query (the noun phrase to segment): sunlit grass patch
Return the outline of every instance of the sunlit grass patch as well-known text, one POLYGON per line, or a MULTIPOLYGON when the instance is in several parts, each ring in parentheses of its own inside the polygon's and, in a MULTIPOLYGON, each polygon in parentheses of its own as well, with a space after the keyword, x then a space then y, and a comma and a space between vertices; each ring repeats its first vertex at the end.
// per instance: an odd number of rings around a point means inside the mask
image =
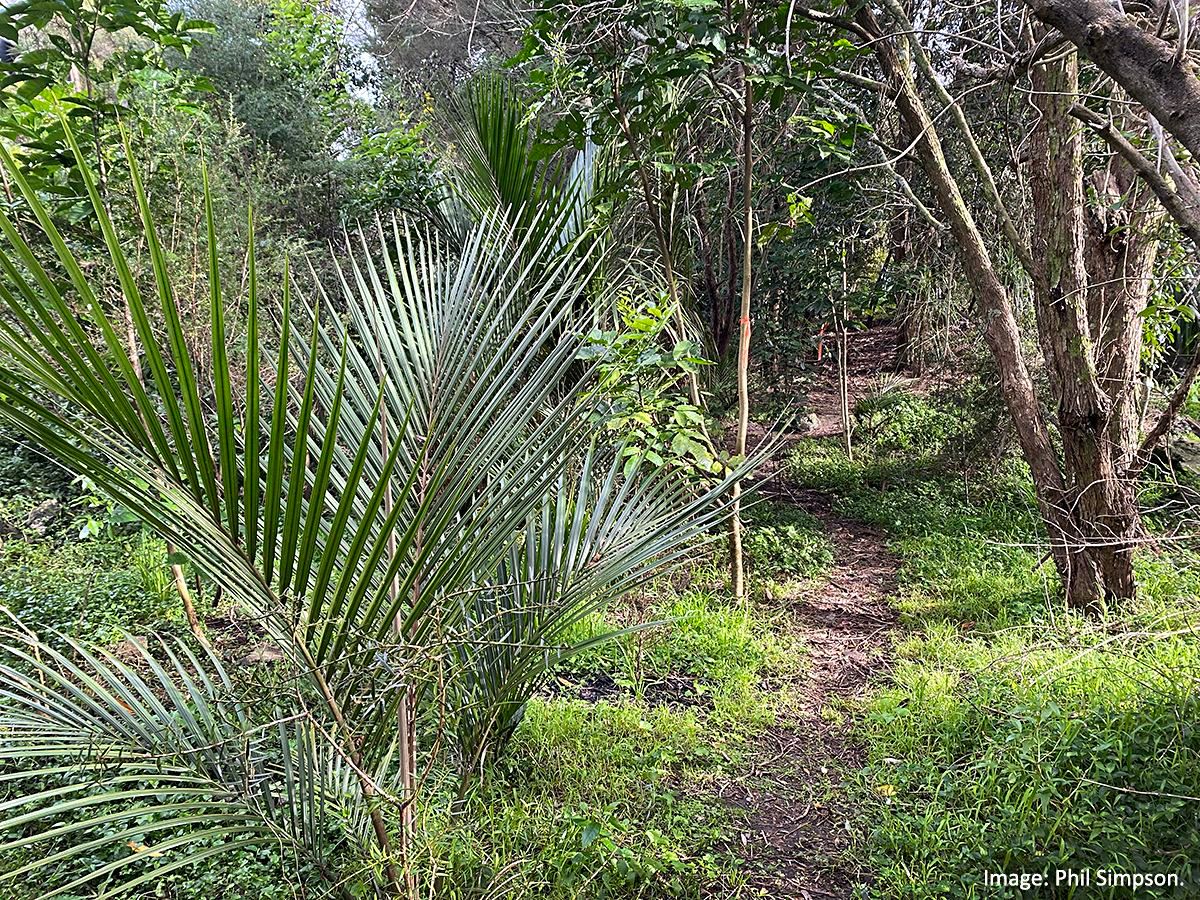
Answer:
POLYGON ((795 504, 772 501, 762 501, 749 508, 746 515, 746 526, 743 542, 754 575, 761 579, 816 579, 827 571, 834 562, 834 548, 818 519, 795 504))
MULTIPOLYGON (((1200 811, 1200 797, 1200 573, 1200 565, 1174 541, 1143 551, 1135 562, 1141 592, 1137 601, 1089 618, 1063 608, 1027 474, 1019 463, 1000 461, 982 477, 967 478, 919 445, 902 454, 864 439, 852 462, 835 442, 810 442, 794 450, 788 472, 798 483, 834 491, 840 512, 884 528, 900 561, 898 606, 910 631, 898 641, 892 677, 863 704, 859 729, 869 756, 857 790, 871 824, 859 851, 869 856, 880 897, 981 897, 996 892, 981 885, 984 871, 1043 871, 1061 867, 1177 872, 1184 883, 1197 884, 1200 811)), ((1087 896, 1126 896, 1118 890, 1095 890, 1087 896)))
POLYGON ((760 690, 759 683, 765 672, 794 671, 802 651, 797 643, 774 629, 764 610, 720 600, 705 592, 689 591, 675 598, 660 609, 670 623, 651 643, 649 654, 650 663, 660 671, 680 672, 696 677, 712 700, 711 722, 716 726, 752 731, 770 724, 774 719, 777 696, 760 690))
POLYGON ((581 642, 624 629, 637 628, 575 654, 559 666, 559 675, 570 680, 609 679, 629 696, 653 705, 659 703, 695 705, 705 710, 712 724, 749 734, 773 722, 779 699, 773 691, 760 688, 764 676, 793 674, 802 663, 803 651, 796 637, 780 627, 778 612, 763 605, 737 603, 722 587, 722 573, 704 566, 696 568, 680 586, 666 580, 657 583, 646 604, 630 602, 584 620, 574 626, 563 642, 581 642), (660 686, 669 682, 672 692, 664 694, 660 686))
MULTIPOLYGON (((1000 466, 983 481, 917 467, 881 469, 869 453, 852 463, 833 447, 796 453, 791 469, 806 478, 826 477, 837 484, 840 510, 885 528, 901 564, 898 604, 911 631, 898 643, 891 680, 866 702, 859 731, 869 750, 858 793, 872 822, 861 851, 870 855, 881 897, 984 897, 983 872, 1100 867, 1177 872, 1185 883, 1200 878, 1194 848, 1200 845, 1200 802, 1184 799, 1200 795, 1200 641, 1192 629, 1200 624, 1200 566, 1173 547, 1163 556, 1147 550, 1136 560, 1141 592, 1138 601, 1091 618, 1063 609, 1030 488, 1019 466, 1000 466)), ((1125 896, 1115 889, 1094 896, 1125 896)))
POLYGON ((880 691, 868 705, 863 731, 871 751, 863 784, 884 780, 898 787, 895 796, 877 807, 871 849, 887 896, 972 896, 985 870, 1107 866, 1179 872, 1188 881, 1197 876, 1194 848, 1200 845, 1197 803, 1163 795, 1200 796, 1200 703, 1200 645, 1194 637, 1117 637, 1115 621, 1095 623, 1067 614, 984 635, 969 636, 943 621, 901 644, 892 686, 880 691))
POLYGON ((559 699, 531 702, 509 753, 485 783, 453 817, 424 823, 430 864, 440 865, 451 885, 465 891, 473 885, 511 883, 514 896, 558 898, 624 896, 698 898, 703 887, 716 879, 737 881, 736 862, 718 846, 729 814, 705 792, 705 782, 728 766, 738 751, 732 742, 710 732, 695 711, 559 699))

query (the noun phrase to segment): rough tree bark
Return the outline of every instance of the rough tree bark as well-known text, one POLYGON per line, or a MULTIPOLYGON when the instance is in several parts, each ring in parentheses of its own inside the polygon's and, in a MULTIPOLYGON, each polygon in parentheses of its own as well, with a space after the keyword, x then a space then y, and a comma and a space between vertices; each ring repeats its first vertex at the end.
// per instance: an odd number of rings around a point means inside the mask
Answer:
POLYGON ((1107 601, 1132 597, 1135 590, 1132 563, 1134 543, 1140 530, 1136 498, 1124 475, 1124 452, 1112 437, 1125 429, 1112 426, 1130 406, 1113 400, 1125 395, 1136 369, 1120 382, 1109 383, 1114 396, 1106 392, 1097 363, 1103 332, 1111 335, 1104 354, 1113 373, 1123 372, 1131 344, 1131 293, 1112 287, 1089 289, 1085 257, 1087 242, 1082 136, 1069 112, 1078 94, 1078 66, 1075 54, 1069 52, 1032 67, 1032 101, 1040 114, 1031 137, 1030 179, 1034 213, 1033 283, 1039 338, 1056 399, 1069 513, 1076 522, 1080 544, 1068 548, 1069 567, 1065 585, 1068 601, 1084 608, 1102 598, 1107 601), (1112 301, 1108 304, 1088 303, 1101 298, 1112 301), (1093 311, 1100 305, 1107 306, 1098 316, 1093 311))
MULTIPOLYGON (((1023 0, 1036 17, 1065 37, 1131 96, 1192 154, 1193 160, 1200 159, 1200 79, 1177 36, 1174 46, 1159 29, 1152 33, 1127 14, 1121 4, 1106 0, 1023 0)), ((1190 240, 1200 249, 1200 187, 1193 176, 1177 163, 1169 147, 1164 148, 1167 171, 1141 154, 1113 125, 1080 105, 1071 111, 1109 144, 1150 188, 1190 240)), ((1146 454, 1166 432, 1179 407, 1174 398, 1140 447, 1126 452, 1127 475, 1133 476, 1144 465, 1146 454)), ((1140 285, 1153 265, 1153 251, 1144 248, 1126 255, 1122 272, 1128 284, 1140 285)), ((1128 444, 1133 429, 1128 411, 1120 411, 1113 417, 1123 445, 1128 444)), ((1197 373, 1197 365, 1190 366, 1176 395, 1184 395, 1197 373)), ((1128 369, 1128 358, 1113 361, 1128 369)), ((1116 370, 1106 377, 1121 377, 1116 370)))
POLYGON ((1127 163, 1116 155, 1106 166, 1091 175, 1092 188, 1101 201, 1088 217, 1087 265, 1089 281, 1089 323, 1096 347, 1096 359, 1100 382, 1112 401, 1108 433, 1120 468, 1127 471, 1135 459, 1141 427, 1138 374, 1141 360, 1143 322, 1141 317, 1149 302, 1154 264, 1160 244, 1156 232, 1163 216, 1127 163))
MULTIPOLYGON (((870 8, 863 8, 855 15, 854 28, 868 40, 895 97, 896 107, 907 132, 921 136, 913 148, 945 218, 984 321, 984 337, 1000 372, 1002 396, 1012 418, 1024 456, 1030 467, 1040 510, 1048 532, 1052 558, 1063 582, 1067 599, 1072 605, 1090 608, 1106 596, 1133 595, 1118 565, 1111 591, 1104 583, 1104 563, 1097 559, 1090 521, 1063 473, 1021 349, 1020 335, 1011 300, 994 266, 989 251, 947 163, 938 134, 910 70, 892 38, 886 37, 870 8)), ((1102 441, 1089 440, 1105 431, 1103 392, 1097 392, 1095 370, 1069 354, 1082 350, 1088 324, 1078 302, 1061 307, 1053 303, 1075 290, 1072 280, 1087 284, 1080 249, 1070 249, 1071 272, 1045 271, 1046 299, 1041 318, 1066 328, 1066 334, 1045 346, 1051 359, 1066 357, 1071 363, 1069 370, 1086 374, 1085 383, 1071 386, 1071 396, 1065 399, 1068 419, 1077 419, 1091 430, 1067 453, 1076 459, 1069 465, 1075 472, 1102 471, 1109 463, 1098 449, 1102 441)), ((1068 247, 1078 236, 1079 222, 1060 225, 1056 241, 1068 247)), ((1106 492, 1088 492, 1088 502, 1102 505, 1106 492)), ((1104 551, 1115 557, 1110 546, 1104 551)))

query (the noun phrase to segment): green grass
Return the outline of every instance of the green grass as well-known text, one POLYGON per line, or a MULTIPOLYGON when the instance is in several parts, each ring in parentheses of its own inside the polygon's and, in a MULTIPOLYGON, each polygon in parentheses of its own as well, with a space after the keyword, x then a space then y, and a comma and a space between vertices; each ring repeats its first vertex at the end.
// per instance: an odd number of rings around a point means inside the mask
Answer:
MULTIPOLYGON (((559 673, 575 681, 607 677, 640 701, 655 701, 656 687, 672 677, 691 684, 694 696, 686 699, 706 708, 710 724, 750 734, 773 722, 779 698, 758 689, 763 673, 793 673, 802 661, 802 650, 795 637, 781 628, 778 614, 764 605, 741 605, 731 601, 724 585, 725 572, 709 564, 686 570, 683 585, 664 578, 646 595, 645 605, 628 604, 605 615, 593 616, 578 625, 568 639, 578 641, 642 623, 656 623, 652 627, 626 634, 567 659, 559 673)), ((759 585, 764 588, 779 589, 774 585, 759 585)))
MULTIPOLYGON (((758 687, 763 677, 793 671, 802 658, 793 638, 781 632, 764 609, 732 603, 724 587, 724 571, 713 564, 693 567, 627 598, 625 604, 580 623, 569 638, 581 640, 641 622, 659 623, 592 648, 565 661, 558 674, 572 683, 609 678, 621 689, 618 698, 593 704, 566 697, 532 700, 506 754, 462 807, 423 822, 423 866, 444 873, 443 896, 471 896, 473 890, 507 884, 517 898, 699 898, 718 885, 732 897, 743 883, 739 859, 725 847, 734 815, 714 796, 715 784, 735 778, 756 734, 773 722, 781 698, 758 687), (670 680, 692 685, 693 697, 660 690, 670 680)), ((445 810, 449 805, 434 801, 426 809, 445 810)))
MULTIPOLYGON (((732 884, 738 881, 736 860, 719 846, 729 815, 710 798, 708 784, 738 756, 738 740, 713 734, 697 711, 653 708, 634 702, 588 704, 577 700, 532 701, 510 751, 482 787, 455 813, 422 822, 424 865, 446 872, 445 896, 466 896, 473 888, 509 884, 513 896, 546 898, 607 897, 699 897, 702 886, 718 879, 732 884)), ((442 810, 448 806, 437 802, 428 808, 442 810)))
MULTIPOLYGON (((789 464, 796 481, 834 489, 844 513, 884 527, 901 562, 899 606, 905 627, 890 684, 876 691, 862 711, 860 731, 869 759, 858 780, 865 822, 859 853, 869 855, 879 897, 908 898, 1006 896, 1002 889, 982 886, 984 871, 1039 872, 1061 868, 1175 872, 1186 885, 1177 896, 1200 895, 1200 800, 1200 774, 1200 638, 1182 631, 1200 622, 1200 562, 1177 549, 1168 556, 1143 555, 1137 562, 1141 595, 1136 604, 1092 619, 1066 612, 1057 598, 1057 579, 1038 551, 1039 526, 1028 481, 1019 465, 999 465, 984 481, 948 474, 935 453, 901 455, 862 446, 854 463, 830 443, 799 447, 789 464)), ((1086 895, 1063 888, 1037 896, 1129 897, 1129 888, 1093 888, 1086 895)))

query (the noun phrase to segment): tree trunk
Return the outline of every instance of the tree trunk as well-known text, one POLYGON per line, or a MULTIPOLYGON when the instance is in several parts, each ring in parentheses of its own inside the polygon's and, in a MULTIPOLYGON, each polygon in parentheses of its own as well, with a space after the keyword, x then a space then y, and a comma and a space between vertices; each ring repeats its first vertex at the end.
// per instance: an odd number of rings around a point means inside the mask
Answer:
MULTIPOLYGON (((748 374, 751 331, 751 310, 753 235, 752 174, 753 162, 752 139, 753 111, 753 89, 743 61, 741 73, 744 91, 742 115, 742 182, 744 204, 742 278, 737 364, 738 410, 736 453, 740 458, 746 456, 749 416, 748 374)), ((741 483, 737 480, 733 486, 733 513, 731 521, 731 569, 734 593, 738 600, 744 600, 746 596, 742 543, 741 502, 741 483)), ((744 24, 747 52, 749 49, 749 11, 744 24)))
POLYGON ((1100 380, 1113 404, 1109 422, 1109 436, 1119 468, 1126 470, 1135 462, 1142 423, 1138 380, 1142 345, 1142 315, 1148 305, 1153 269, 1159 245, 1155 232, 1164 217, 1129 164, 1119 156, 1112 157, 1107 166, 1091 175, 1092 186, 1101 200, 1089 219, 1089 236, 1086 259, 1089 281, 1089 318, 1096 345, 1096 359, 1100 380))
MULTIPOLYGON (((1083 493, 1084 504, 1065 479, 1021 349, 1020 335, 1011 300, 995 269, 988 250, 945 159, 939 136, 912 76, 891 39, 886 38, 870 9, 863 7, 855 16, 856 25, 871 38, 871 46, 895 95, 897 108, 907 133, 921 136, 914 148, 955 241, 958 254, 984 320, 984 337, 999 369, 1001 394, 1013 420, 1024 457, 1029 464, 1041 514, 1048 530, 1051 554, 1070 605, 1089 608, 1107 595, 1133 596, 1128 553, 1106 541, 1097 542, 1081 522, 1095 523, 1105 534, 1122 535, 1131 510, 1118 478, 1106 477, 1083 493), (1088 518, 1094 511, 1103 514, 1100 520, 1088 518)), ((1072 472, 1111 472, 1111 460, 1098 451, 1106 442, 1090 439, 1105 431, 1106 420, 1097 414, 1105 409, 1102 392, 1097 393, 1094 366, 1088 365, 1086 316, 1080 312, 1081 298, 1071 298, 1071 291, 1085 285, 1080 246, 1061 262, 1073 267, 1064 273, 1058 263, 1046 270, 1046 293, 1039 316, 1062 331, 1042 345, 1049 358, 1069 362, 1068 371, 1084 374, 1083 382, 1060 379, 1060 417, 1065 408, 1064 432, 1083 428, 1083 434, 1067 449, 1072 472)), ((1070 246, 1079 233, 1074 220, 1054 226, 1054 246, 1070 246)))
POLYGON ((842 269, 840 310, 835 313, 838 321, 838 359, 839 409, 843 434, 843 445, 848 460, 853 460, 852 437, 852 422, 849 392, 849 353, 848 330, 849 304, 848 252, 844 246, 842 254, 842 269))
POLYGON ((1039 337, 1055 395, 1069 505, 1063 512, 1073 520, 1070 533, 1077 543, 1067 547, 1068 563, 1063 582, 1069 604, 1083 608, 1133 595, 1132 540, 1139 524, 1132 491, 1125 483, 1120 454, 1110 437, 1113 403, 1101 384, 1096 362, 1097 340, 1089 314, 1089 290, 1085 261, 1086 234, 1082 136, 1069 112, 1078 93, 1078 63, 1073 52, 1032 68, 1032 100, 1040 115, 1031 138, 1030 180, 1033 198, 1035 243, 1033 257, 1034 295, 1039 337))
POLYGON ((703 207, 705 200, 703 190, 697 198, 693 216, 696 225, 698 249, 701 262, 704 294, 708 306, 710 339, 715 357, 719 360, 724 359, 730 345, 732 312, 729 307, 727 296, 719 290, 716 274, 717 268, 708 218, 703 207))

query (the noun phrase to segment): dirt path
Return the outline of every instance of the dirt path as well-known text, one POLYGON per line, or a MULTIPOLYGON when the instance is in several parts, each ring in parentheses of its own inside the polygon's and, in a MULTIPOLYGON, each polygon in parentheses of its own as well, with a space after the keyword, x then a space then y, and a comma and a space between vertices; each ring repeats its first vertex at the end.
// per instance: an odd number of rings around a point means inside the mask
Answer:
MULTIPOLYGON (((890 373, 895 373, 898 337, 896 326, 885 325, 852 332, 848 336, 848 378, 851 410, 857 398, 869 392, 873 384, 890 373)), ((835 351, 831 345, 822 362, 817 365, 816 376, 805 388, 805 405, 810 414, 805 422, 807 437, 828 437, 842 434, 840 401, 835 351)), ((914 382, 918 379, 895 374, 905 382, 914 382)))
POLYGON ((747 863, 752 891, 771 898, 852 898, 855 885, 866 880, 869 875, 847 856, 857 815, 846 797, 845 778, 864 764, 863 750, 849 739, 849 723, 821 713, 837 699, 861 697, 871 680, 888 669, 895 614, 885 599, 896 589, 897 559, 885 548, 883 532, 837 515, 827 494, 794 489, 781 482, 770 491, 776 501, 795 503, 821 519, 835 546, 835 565, 825 581, 791 597, 790 613, 806 645, 808 666, 799 683, 784 687, 796 699, 761 740, 748 780, 727 790, 725 798, 748 810, 748 819, 741 830, 739 853, 747 863))
MULTIPOLYGON (((746 819, 729 848, 746 863, 750 890, 744 895, 789 900, 854 897, 855 886, 869 880, 871 874, 849 852, 860 817, 849 795, 847 780, 865 764, 864 750, 851 739, 852 722, 836 708, 839 702, 861 697, 889 669, 897 617, 887 598, 896 592, 898 560, 888 549, 883 531, 838 514, 830 494, 791 486, 780 472, 762 490, 769 500, 794 504, 820 519, 834 546, 834 566, 822 581, 802 587, 781 602, 790 618, 781 626, 802 639, 807 654, 802 674, 791 683, 762 685, 764 690, 777 690, 785 702, 775 725, 760 737, 749 771, 737 782, 723 785, 719 799, 746 811, 746 819)), ((895 372, 897 332, 886 324, 850 334, 848 381, 851 407, 887 374, 895 372)), ((797 433, 782 436, 784 446, 769 466, 777 469, 788 445, 797 440, 841 435, 837 368, 829 358, 818 365, 804 392, 808 416, 797 422, 797 433)), ((911 389, 923 390, 926 379, 895 373, 911 389)), ((765 437, 765 430, 752 424, 751 444, 765 437)))
MULTIPOLYGON (((825 580, 788 597, 789 625, 801 636, 807 651, 807 667, 797 682, 779 687, 790 700, 776 725, 761 737, 749 777, 723 791, 724 799, 744 808, 748 816, 734 849, 747 863, 752 894, 784 900, 853 897, 855 886, 869 879, 869 872, 849 853, 858 816, 848 795, 846 780, 865 763, 864 752, 850 737, 851 723, 829 709, 839 701, 857 699, 889 666, 896 615, 886 599, 895 592, 898 563, 880 530, 837 514, 830 496, 819 491, 796 489, 780 476, 769 483, 764 493, 777 502, 794 503, 821 520, 835 548, 835 564, 825 580)), ((881 371, 889 371, 895 358, 895 330, 884 326, 852 336, 850 380, 851 403, 867 391, 881 371)), ((836 370, 829 366, 808 387, 806 404, 812 412, 805 437, 830 436, 841 433, 836 370)))

